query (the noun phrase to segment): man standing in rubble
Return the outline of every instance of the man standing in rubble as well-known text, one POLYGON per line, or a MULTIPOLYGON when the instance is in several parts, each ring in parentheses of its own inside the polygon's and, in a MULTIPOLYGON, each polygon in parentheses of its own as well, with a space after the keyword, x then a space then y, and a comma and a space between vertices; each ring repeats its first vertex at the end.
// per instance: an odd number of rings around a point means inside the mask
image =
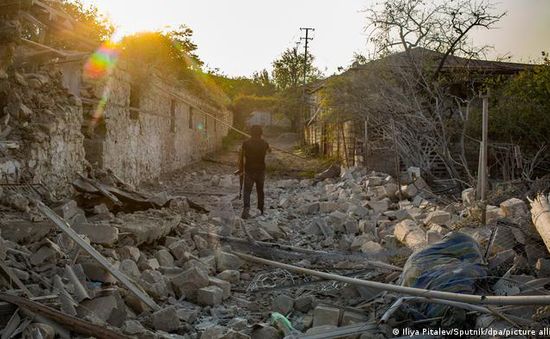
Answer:
POLYGON ((269 145, 266 141, 262 139, 262 127, 258 125, 253 125, 250 129, 251 138, 243 142, 240 152, 239 161, 239 172, 244 182, 243 209, 241 217, 245 219, 249 218, 250 206, 250 198, 253 186, 256 185, 257 199, 257 206, 263 216, 264 212, 264 192, 265 170, 265 157, 267 152, 271 152, 269 145))

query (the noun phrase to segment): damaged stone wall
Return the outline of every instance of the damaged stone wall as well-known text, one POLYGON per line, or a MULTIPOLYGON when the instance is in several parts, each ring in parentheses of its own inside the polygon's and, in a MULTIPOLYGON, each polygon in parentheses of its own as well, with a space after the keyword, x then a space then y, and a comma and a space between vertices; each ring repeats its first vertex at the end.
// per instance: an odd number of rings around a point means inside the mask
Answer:
MULTIPOLYGON (((232 117, 230 112, 212 107, 192 95, 187 91, 154 74, 149 74, 145 80, 136 84, 127 70, 121 62, 114 71, 110 78, 102 83, 90 83, 85 85, 84 97, 108 97, 103 117, 85 142, 87 157, 91 164, 110 170, 124 181, 134 184, 157 178, 162 174, 176 170, 197 160, 203 155, 220 147, 222 139, 228 132, 228 127, 205 114, 211 114, 228 124, 232 124, 232 117)), ((85 127, 89 125, 93 114, 97 109, 97 103, 93 99, 87 108, 85 127)))
POLYGON ((70 183, 83 168, 85 161, 82 135, 80 131, 82 120, 82 107, 79 99, 68 93, 62 83, 62 73, 54 66, 42 67, 37 64, 30 65, 23 63, 26 55, 37 55, 31 51, 26 50, 19 45, 21 34, 19 20, 2 21, 0 29, 2 33, 0 39, 0 54, 2 58, 0 69, 0 183, 7 184, 43 183, 53 193, 58 196, 68 195, 71 191, 70 183))
POLYGON ((83 168, 85 161, 83 143, 83 136, 80 131, 82 120, 82 107, 78 98, 68 94, 61 83, 61 73, 57 71, 44 71, 26 74, 13 71, 8 78, 2 81, 2 90, 0 94, 3 115, 0 126, 2 141, 5 145, 3 155, 0 159, 0 171, 3 183, 42 183, 56 194, 65 195, 70 192, 70 183, 83 168))

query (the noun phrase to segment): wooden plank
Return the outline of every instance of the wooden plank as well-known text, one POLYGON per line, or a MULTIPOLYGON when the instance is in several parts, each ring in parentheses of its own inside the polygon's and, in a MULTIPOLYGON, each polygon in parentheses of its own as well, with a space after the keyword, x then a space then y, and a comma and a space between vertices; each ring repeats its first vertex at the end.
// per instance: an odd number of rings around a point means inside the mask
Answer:
POLYGON ((65 328, 84 335, 107 339, 125 339, 130 337, 128 337, 110 330, 75 317, 69 316, 55 309, 28 299, 4 293, 0 293, 0 300, 13 304, 21 308, 36 314, 43 316, 60 324, 65 328))
POLYGON ((121 283, 133 294, 140 300, 153 310, 155 311, 160 309, 159 305, 148 295, 139 288, 123 273, 117 269, 108 261, 92 246, 83 240, 81 236, 75 232, 65 220, 59 216, 52 210, 40 201, 35 199, 34 201, 38 209, 56 225, 60 229, 72 239, 75 243, 89 254, 121 283))
POLYGON ((20 280, 12 271, 3 260, 0 260, 0 270, 2 270, 7 278, 8 282, 13 282, 15 285, 17 287, 23 291, 27 297, 33 297, 32 293, 26 288, 25 284, 23 284, 20 280))

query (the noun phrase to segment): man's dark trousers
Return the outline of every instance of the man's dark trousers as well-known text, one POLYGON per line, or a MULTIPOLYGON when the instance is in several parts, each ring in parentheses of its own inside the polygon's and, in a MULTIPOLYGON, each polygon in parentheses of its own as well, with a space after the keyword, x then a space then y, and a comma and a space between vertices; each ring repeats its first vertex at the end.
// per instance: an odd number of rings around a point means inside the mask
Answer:
POLYGON ((259 210, 263 213, 264 209, 264 188, 265 174, 265 170, 251 170, 245 171, 244 178, 244 193, 243 200, 245 209, 250 209, 250 198, 253 186, 256 185, 257 199, 257 206, 259 210))

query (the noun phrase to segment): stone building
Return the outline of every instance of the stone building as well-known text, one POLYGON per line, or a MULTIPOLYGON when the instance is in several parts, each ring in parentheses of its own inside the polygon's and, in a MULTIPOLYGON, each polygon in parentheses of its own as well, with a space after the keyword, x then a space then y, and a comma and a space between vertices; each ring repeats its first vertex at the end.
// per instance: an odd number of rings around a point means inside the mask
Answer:
POLYGON ((114 71, 109 81, 98 84, 86 84, 89 89, 80 91, 88 97, 83 98, 85 110, 85 130, 86 137, 84 144, 87 160, 94 166, 111 170, 123 180, 133 184, 156 178, 162 174, 173 171, 200 159, 204 155, 219 148, 232 123, 232 113, 224 108, 216 107, 191 93, 183 87, 155 73, 149 75, 145 82, 133 83, 131 75, 121 64, 114 71), (109 96, 101 118, 97 123, 92 132, 88 132, 101 98, 105 95, 109 96), (105 86, 109 86, 107 95, 105 86))
MULTIPOLYGON (((351 107, 353 104, 347 102, 337 107, 326 104, 327 93, 331 90, 329 83, 334 80, 342 82, 338 84, 354 82, 358 84, 365 81, 372 74, 386 71, 388 66, 392 71, 410 68, 410 62, 403 51, 359 66, 353 67, 343 73, 311 85, 307 89, 307 105, 304 132, 304 140, 317 154, 338 159, 344 166, 366 166, 370 169, 395 175, 398 161, 392 139, 392 135, 375 123, 369 122, 366 112, 376 115, 370 107, 351 107)), ((495 75, 513 75, 534 65, 460 58, 455 56, 448 56, 441 72, 455 75, 464 81, 453 84, 452 93, 457 97, 464 97, 465 86, 480 85, 483 80, 495 75)), ((428 63, 433 60, 439 60, 442 54, 424 49, 418 48, 413 51, 413 59, 428 63)), ((446 173, 444 166, 435 154, 431 164, 433 173, 446 173)))
POLYGON ((150 72, 137 84, 121 61, 107 79, 101 81, 87 81, 82 76, 82 66, 95 47, 82 39, 85 52, 63 50, 46 45, 50 28, 55 34, 72 33, 78 24, 65 14, 43 2, 25 2, 3 8, 3 18, 0 22, 0 184, 5 185, 40 184, 60 197, 71 193, 71 182, 81 174, 85 174, 86 168, 108 169, 121 179, 133 184, 153 179, 198 160, 204 155, 219 148, 232 123, 232 113, 221 105, 215 105, 190 91, 185 85, 163 77, 156 72, 150 72), (39 34, 31 38, 23 31, 33 26, 39 34))

